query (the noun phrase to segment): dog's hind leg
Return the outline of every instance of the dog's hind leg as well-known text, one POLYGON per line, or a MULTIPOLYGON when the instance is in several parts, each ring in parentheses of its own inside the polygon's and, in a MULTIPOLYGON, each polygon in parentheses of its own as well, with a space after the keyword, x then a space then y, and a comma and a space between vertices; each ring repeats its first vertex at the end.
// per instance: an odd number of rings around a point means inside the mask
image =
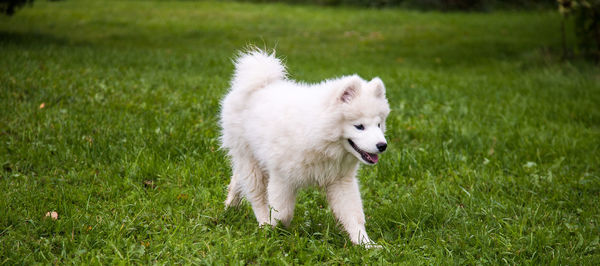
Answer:
POLYGON ((266 185, 268 177, 262 170, 255 159, 246 155, 247 156, 233 156, 233 176, 229 188, 229 193, 225 204, 229 206, 234 206, 233 204, 240 200, 240 193, 242 193, 250 203, 254 212, 256 218, 260 226, 269 222, 269 214, 267 202, 266 185))
POLYGON ((226 208, 238 206, 241 201, 241 191, 236 179, 237 179, 236 175, 232 175, 230 183, 228 186, 228 195, 226 200, 225 201, 225 206, 226 208))

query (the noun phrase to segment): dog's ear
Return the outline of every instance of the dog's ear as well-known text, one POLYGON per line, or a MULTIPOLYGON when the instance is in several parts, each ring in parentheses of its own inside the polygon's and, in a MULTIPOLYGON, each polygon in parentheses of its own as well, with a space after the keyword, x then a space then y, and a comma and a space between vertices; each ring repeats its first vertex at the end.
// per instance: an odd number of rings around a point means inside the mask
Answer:
POLYGON ((374 88, 374 92, 376 97, 380 98, 384 98, 385 96, 385 87, 382 81, 379 77, 375 77, 369 82, 370 84, 369 85, 374 88))
POLYGON ((359 93, 361 85, 361 79, 356 76, 352 76, 348 78, 343 83, 342 92, 340 93, 339 100, 344 103, 348 103, 352 101, 359 93))

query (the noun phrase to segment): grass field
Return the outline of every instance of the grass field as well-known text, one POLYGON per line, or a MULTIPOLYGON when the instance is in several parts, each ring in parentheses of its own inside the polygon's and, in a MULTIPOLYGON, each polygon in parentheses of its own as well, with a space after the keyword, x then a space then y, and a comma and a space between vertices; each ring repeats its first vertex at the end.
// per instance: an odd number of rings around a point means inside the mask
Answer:
POLYGON ((62 263, 164 263, 251 264, 290 263, 362 264, 389 263, 424 264, 543 264, 600 265, 600 68, 581 62, 560 63, 560 18, 557 12, 429 13, 401 10, 383 10, 189 1, 73 1, 47 2, 42 0, 10 17, 0 17, 0 259, 0 264, 62 263), (224 210, 225 191, 231 171, 223 151, 219 150, 218 103, 227 90, 234 53, 248 44, 272 48, 287 61, 292 78, 309 82, 355 72, 367 79, 379 75, 386 84, 392 112, 387 120, 389 148, 376 167, 363 167, 359 175, 367 219, 367 232, 384 248, 371 250, 352 245, 333 217, 322 192, 313 188, 301 192, 290 228, 258 228, 249 203, 236 210, 224 210), (58 220, 43 217, 50 211, 58 212, 58 220))

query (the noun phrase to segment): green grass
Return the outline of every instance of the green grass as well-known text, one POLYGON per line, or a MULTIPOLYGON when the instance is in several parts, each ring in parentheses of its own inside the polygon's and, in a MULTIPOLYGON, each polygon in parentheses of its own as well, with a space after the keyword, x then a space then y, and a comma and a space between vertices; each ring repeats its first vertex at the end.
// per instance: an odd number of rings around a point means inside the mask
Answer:
POLYGON ((63 263, 228 263, 295 263, 360 264, 382 263, 431 264, 600 264, 600 69, 582 62, 560 63, 560 16, 555 12, 429 13, 401 10, 382 10, 188 1, 65 1, 55 2, 40 1, 9 18, 0 18, 0 264, 63 263), (309 82, 355 72, 368 79, 379 75, 386 84, 392 112, 388 119, 388 150, 376 167, 363 167, 359 174, 369 235, 384 248, 372 251, 351 244, 332 216, 322 192, 308 188, 300 194, 291 228, 259 229, 248 203, 236 210, 224 210, 225 190, 231 171, 223 151, 219 150, 218 103, 226 91, 232 70, 231 57, 248 44, 272 48, 287 61, 292 78, 309 82), (60 215, 58 220, 43 218, 46 212, 55 210, 60 215))

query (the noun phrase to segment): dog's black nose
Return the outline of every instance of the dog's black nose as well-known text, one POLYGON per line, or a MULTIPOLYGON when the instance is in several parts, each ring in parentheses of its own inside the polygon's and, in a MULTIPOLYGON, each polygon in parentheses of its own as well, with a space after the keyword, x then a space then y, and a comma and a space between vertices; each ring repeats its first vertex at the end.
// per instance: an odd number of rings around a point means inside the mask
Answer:
POLYGON ((381 143, 377 143, 376 145, 377 149, 381 152, 385 151, 387 147, 387 144, 382 142, 381 143))

